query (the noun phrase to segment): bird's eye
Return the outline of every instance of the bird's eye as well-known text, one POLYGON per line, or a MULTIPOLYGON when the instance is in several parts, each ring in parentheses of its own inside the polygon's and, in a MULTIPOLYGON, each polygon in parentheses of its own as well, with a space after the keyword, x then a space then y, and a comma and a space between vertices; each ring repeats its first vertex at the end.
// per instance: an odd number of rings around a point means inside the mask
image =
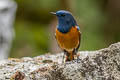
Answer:
POLYGON ((60 15, 63 17, 66 15, 62 14, 60 15))

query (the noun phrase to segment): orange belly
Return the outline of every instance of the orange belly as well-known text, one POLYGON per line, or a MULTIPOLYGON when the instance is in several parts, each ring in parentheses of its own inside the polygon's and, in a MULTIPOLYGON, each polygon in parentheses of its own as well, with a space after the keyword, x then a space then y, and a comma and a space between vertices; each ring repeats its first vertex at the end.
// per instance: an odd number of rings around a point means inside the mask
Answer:
POLYGON ((58 45, 59 45, 61 49, 69 51, 73 51, 73 49, 78 47, 79 43, 79 36, 80 38, 79 32, 76 27, 72 27, 69 32, 65 33, 63 33, 59 32, 56 28, 56 39, 58 43, 58 45))

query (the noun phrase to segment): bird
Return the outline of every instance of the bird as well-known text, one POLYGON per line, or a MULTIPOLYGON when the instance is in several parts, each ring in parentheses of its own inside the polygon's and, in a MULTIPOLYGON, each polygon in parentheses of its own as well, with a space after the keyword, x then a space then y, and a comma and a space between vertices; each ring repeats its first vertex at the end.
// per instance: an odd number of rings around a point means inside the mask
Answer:
POLYGON ((65 62, 74 60, 76 57, 78 61, 79 57, 77 54, 78 50, 80 46, 81 38, 81 34, 79 26, 78 26, 76 21, 74 17, 73 17, 71 12, 64 10, 60 10, 56 12, 50 12, 53 14, 57 16, 58 22, 57 26, 55 30, 55 37, 58 45, 62 50, 64 52, 63 61, 65 62), (64 59, 65 57, 65 61, 64 59))

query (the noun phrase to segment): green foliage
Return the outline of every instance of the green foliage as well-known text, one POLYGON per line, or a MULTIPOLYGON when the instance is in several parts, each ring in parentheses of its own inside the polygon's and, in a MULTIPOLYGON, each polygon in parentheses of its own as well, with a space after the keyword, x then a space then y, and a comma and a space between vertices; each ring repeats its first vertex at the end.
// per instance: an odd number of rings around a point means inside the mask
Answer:
MULTIPOLYGON (((15 25, 15 31, 16 35, 15 39, 13 43, 13 46, 10 57, 34 56, 36 56, 50 51, 50 47, 49 42, 50 44, 49 38, 53 36, 48 35, 53 33, 49 31, 49 27, 50 23, 54 21, 54 17, 50 14, 51 11, 55 11, 59 10, 63 8, 63 6, 67 7, 69 8, 64 8, 71 10, 71 11, 75 17, 78 23, 79 25, 80 23, 80 29, 82 33, 82 37, 80 50, 94 50, 106 47, 110 44, 109 41, 114 42, 117 41, 119 41, 120 39, 118 31, 117 30, 115 34, 114 36, 111 32, 110 35, 109 35, 110 37, 108 42, 105 37, 107 37, 105 32, 104 31, 106 27, 108 31, 111 31, 115 28, 109 28, 106 26, 104 25, 107 23, 108 19, 108 14, 107 14, 103 11, 102 11, 104 0, 98 1, 100 0, 16 0, 17 4, 18 2, 18 7, 15 25)), ((120 24, 118 24, 115 26, 119 26, 120 24)), ((118 30, 120 29, 118 28, 115 29, 118 30)), ((110 23, 113 25, 115 25, 115 24, 110 23)))
POLYGON ((36 56, 42 54, 46 52, 48 52, 48 31, 46 27, 48 25, 37 24, 39 23, 34 23, 30 22, 32 23, 26 21, 22 21, 18 20, 20 21, 16 21, 15 27, 16 25, 15 30, 16 34, 15 39, 13 45, 12 51, 11 54, 12 52, 11 56, 14 57, 30 56, 36 56))
MULTIPOLYGON (((85 26, 80 26, 81 28, 82 33, 81 50, 94 50, 102 48, 107 46, 104 42, 104 36, 102 36, 101 26, 103 26, 103 25, 106 21, 106 19, 100 8, 100 3, 97 2, 99 1, 91 0, 92 1, 88 0, 77 0, 76 5, 76 13, 82 21, 82 24, 85 26), (77 6, 78 5, 80 6, 77 6)), ((81 23, 80 21, 79 23, 81 23)))

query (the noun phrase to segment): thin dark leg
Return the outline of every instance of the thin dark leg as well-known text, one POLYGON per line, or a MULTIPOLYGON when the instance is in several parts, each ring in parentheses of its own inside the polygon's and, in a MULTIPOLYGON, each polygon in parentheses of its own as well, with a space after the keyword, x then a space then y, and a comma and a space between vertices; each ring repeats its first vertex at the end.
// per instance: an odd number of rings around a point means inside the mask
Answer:
POLYGON ((66 54, 66 60, 64 61, 71 61, 69 57, 70 55, 67 51, 66 54))
POLYGON ((69 58, 70 54, 65 50, 64 51, 64 55, 66 56, 65 61, 71 61, 69 58))
POLYGON ((64 50, 64 53, 62 62, 64 63, 66 61, 64 60, 66 55, 67 55, 67 52, 68 51, 64 50))
POLYGON ((78 55, 77 56, 77 63, 78 63, 80 59, 78 55))
POLYGON ((77 58, 77 64, 80 59, 78 55, 77 56, 77 52, 78 52, 75 48, 73 52, 74 54, 77 58))
POLYGON ((65 54, 64 52, 63 56, 62 63, 64 63, 64 60, 65 56, 64 58, 65 54))

